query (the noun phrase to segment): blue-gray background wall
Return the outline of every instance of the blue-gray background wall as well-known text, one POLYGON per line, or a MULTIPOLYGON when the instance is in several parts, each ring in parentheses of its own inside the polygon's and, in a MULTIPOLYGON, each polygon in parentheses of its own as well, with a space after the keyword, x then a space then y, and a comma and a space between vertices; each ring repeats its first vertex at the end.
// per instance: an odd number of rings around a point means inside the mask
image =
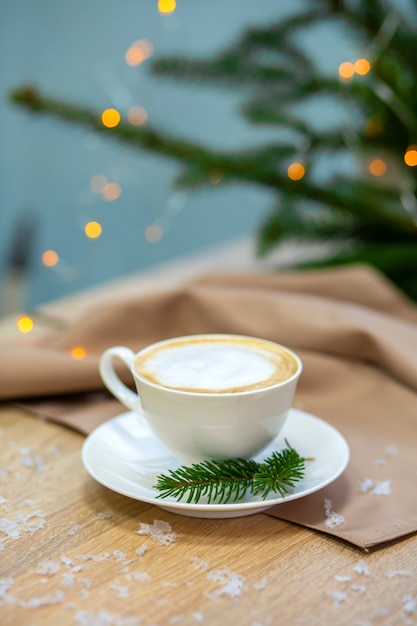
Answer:
MULTIPOLYGON (((179 171, 176 163, 136 150, 73 125, 49 117, 30 114, 8 102, 7 92, 23 83, 32 83, 47 94, 98 109, 116 107, 124 113, 134 103, 146 108, 151 124, 190 139, 225 148, 243 148, 272 137, 273 130, 250 128, 237 112, 243 95, 235 90, 175 82, 149 76, 146 62, 134 69, 125 63, 125 52, 132 42, 145 37, 153 43, 154 55, 179 54, 207 56, 228 45, 248 26, 267 24, 289 12, 300 10, 304 3, 300 0, 180 0, 173 15, 159 15, 156 0, 2 0, 0 7, 0 291, 6 278, 11 241, 22 223, 33 223, 33 238, 29 252, 27 306, 32 305, 243 236, 253 235, 271 205, 272 198, 265 190, 253 187, 218 187, 185 195, 174 192, 170 182, 179 171), (100 173, 121 184, 122 194, 115 202, 107 202, 89 189, 90 178, 100 173), (143 235, 147 227, 165 215, 166 231, 158 243, 148 243, 143 235), (102 236, 94 241, 86 238, 82 229, 87 221, 98 220, 103 226, 102 236), (41 256, 45 249, 55 249, 61 257, 57 267, 48 269, 42 265, 41 256)), ((304 43, 328 72, 336 72, 341 62, 358 53, 336 30, 318 29, 304 43)))

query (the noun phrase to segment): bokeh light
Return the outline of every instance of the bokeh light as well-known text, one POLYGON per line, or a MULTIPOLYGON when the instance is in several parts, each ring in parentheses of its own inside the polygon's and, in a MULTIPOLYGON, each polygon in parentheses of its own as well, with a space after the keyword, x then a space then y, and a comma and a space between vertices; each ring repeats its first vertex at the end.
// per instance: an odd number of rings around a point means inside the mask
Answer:
POLYGON ((115 109, 110 108, 103 111, 101 117, 103 125, 108 128, 112 128, 117 126, 120 122, 121 117, 119 112, 115 109))
POLYGON ((162 14, 168 14, 174 12, 174 11, 176 7, 176 1, 174 0, 158 0, 158 11, 162 14))
POLYGON ((80 346, 76 346, 71 349, 71 355, 73 359, 77 360, 81 360, 85 358, 86 354, 86 350, 82 347, 80 346))
POLYGON ((140 39, 131 44, 131 45, 126 52, 125 57, 126 63, 131 66, 138 66, 145 60, 151 56, 153 52, 153 45, 149 40, 145 39, 140 39))
POLYGON ((115 182, 108 182, 102 187, 101 192, 103 198, 107 201, 113 201, 119 198, 122 192, 121 186, 115 182))
POLYGON ((291 180, 297 181, 302 179, 304 177, 305 173, 305 168, 302 164, 298 162, 293 162, 295 163, 290 164, 287 170, 288 176, 291 180))
POLYGON ((91 221, 86 224, 86 225, 84 230, 87 237, 93 239, 100 237, 100 236, 102 232, 102 228, 101 224, 95 221, 91 221))
POLYGON ((372 160, 371 160, 369 164, 369 170, 372 175, 378 177, 382 176, 386 173, 387 169, 387 165, 385 161, 383 159, 377 158, 372 160))
POLYGON ((27 316, 21 316, 16 320, 18 330, 22 333, 27 333, 31 332, 34 327, 34 324, 33 319, 27 316))
POLYGON ((126 63, 131 66, 137 66, 145 60, 145 57, 143 51, 137 47, 131 46, 126 52, 125 57, 126 63))
POLYGON ((344 62, 340 64, 339 69, 339 76, 343 79, 347 80, 351 79, 354 75, 355 71, 354 65, 350 62, 344 62))
POLYGON ((163 232, 161 227, 157 224, 150 224, 145 230, 145 239, 150 243, 156 243, 160 241, 163 235, 163 232))
POLYGON ((354 64, 354 71, 358 74, 363 76, 364 75, 368 74, 371 69, 371 65, 369 61, 364 58, 362 58, 357 60, 354 64))
POLYGON ((42 253, 42 263, 47 267, 53 267, 57 265, 59 261, 59 256, 57 252, 53 250, 47 250, 42 253))
POLYGON ((128 121, 134 126, 139 126, 145 124, 148 118, 148 114, 144 108, 138 105, 134 105, 128 109, 127 116, 128 121))
POLYGON ((406 151, 404 155, 404 161, 408 166, 412 167, 417 166, 417 146, 409 146, 406 151))

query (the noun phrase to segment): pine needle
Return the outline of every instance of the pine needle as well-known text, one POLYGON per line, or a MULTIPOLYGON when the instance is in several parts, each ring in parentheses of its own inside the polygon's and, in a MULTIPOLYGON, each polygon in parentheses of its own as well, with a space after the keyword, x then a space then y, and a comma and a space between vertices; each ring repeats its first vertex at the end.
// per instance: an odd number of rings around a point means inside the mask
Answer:
POLYGON ((206 497, 209 504, 215 502, 219 504, 224 504, 241 500, 248 492, 254 495, 262 495, 262 499, 266 499, 270 493, 277 493, 283 497, 289 493, 295 487, 295 483, 304 477, 304 460, 286 440, 286 448, 281 451, 276 451, 261 463, 255 461, 238 458, 225 460, 208 460, 188 466, 182 466, 175 470, 170 470, 168 474, 162 474, 157 477, 157 484, 153 487, 160 492, 157 497, 162 498, 171 497, 179 501, 185 498, 187 503, 198 503, 202 497, 206 497))

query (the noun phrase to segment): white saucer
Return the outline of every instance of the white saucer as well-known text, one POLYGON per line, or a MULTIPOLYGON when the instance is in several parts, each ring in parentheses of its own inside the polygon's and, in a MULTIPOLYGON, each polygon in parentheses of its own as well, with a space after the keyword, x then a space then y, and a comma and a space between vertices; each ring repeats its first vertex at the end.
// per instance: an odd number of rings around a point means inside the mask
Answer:
POLYGON ((125 413, 102 424, 87 437, 82 448, 82 459, 85 467, 92 477, 107 488, 126 496, 155 505, 171 512, 193 517, 210 518, 227 518, 243 516, 262 512, 275 505, 297 499, 317 491, 332 482, 344 471, 349 459, 349 447, 342 435, 332 426, 319 418, 297 409, 292 409, 280 434, 269 448, 255 459, 258 461, 285 447, 285 438, 302 457, 315 459, 305 463, 305 477, 297 483, 292 493, 284 497, 272 494, 263 501, 261 496, 254 497, 249 495, 236 503, 220 504, 199 502, 194 504, 167 498, 157 498, 158 492, 154 487, 158 475, 178 467, 182 464, 155 438, 143 417, 132 412, 125 413))

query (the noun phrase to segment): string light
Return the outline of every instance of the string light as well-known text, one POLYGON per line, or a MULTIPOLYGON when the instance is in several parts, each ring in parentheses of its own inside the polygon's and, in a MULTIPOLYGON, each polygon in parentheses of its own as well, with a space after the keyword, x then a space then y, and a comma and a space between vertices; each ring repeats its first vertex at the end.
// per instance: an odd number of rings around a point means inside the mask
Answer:
POLYGON ((77 360, 81 360, 85 358, 86 354, 86 352, 84 348, 79 346, 77 346, 71 349, 71 355, 73 359, 77 360))
POLYGON ((405 164, 411 167, 413 167, 417 166, 417 146, 409 146, 406 151, 404 155, 404 160, 405 164))
POLYGON ((101 194, 103 198, 107 201, 113 201, 119 198, 122 192, 121 186, 115 182, 111 182, 113 183, 107 182, 101 189, 101 194))
POLYGON ((157 224, 151 224, 145 229, 145 233, 144 233, 146 241, 150 243, 156 243, 160 241, 163 235, 163 232, 161 227, 157 224))
POLYGON ((34 322, 33 321, 30 317, 26 316, 20 316, 17 320, 17 324, 18 330, 22 333, 28 333, 32 331, 34 326, 34 322))
POLYGON ((348 80, 352 78, 353 78, 355 71, 354 65, 350 62, 344 62, 340 64, 339 69, 339 75, 341 79, 348 80))
POLYGON ((173 13, 176 7, 176 1, 174 0, 158 0, 158 11, 162 14, 166 14, 173 13))
POLYGON ((387 165, 385 161, 382 159, 376 158, 378 159, 373 159, 369 164, 369 170, 370 172, 373 176, 378 177, 382 176, 386 173, 387 169, 387 165))
POLYGON ((127 116, 128 121, 134 126, 139 126, 145 124, 148 118, 148 114, 144 108, 138 105, 134 105, 128 109, 127 116))
POLYGON ((125 57, 126 63, 131 66, 137 66, 141 64, 145 59, 145 57, 142 51, 138 48, 134 46, 131 46, 126 52, 125 57))
POLYGON ((87 237, 93 239, 100 237, 100 236, 102 232, 102 228, 101 224, 95 221, 91 221, 86 224, 86 225, 84 230, 87 237))
POLYGON ((370 63, 367 59, 363 58, 357 60, 354 64, 354 71, 358 74, 363 76, 364 75, 368 74, 371 68, 371 64, 370 63))
POLYGON ((149 40, 141 39, 136 41, 130 46, 126 52, 125 57, 126 63, 131 66, 136 66, 140 65, 143 61, 147 59, 152 55, 153 51, 153 45, 149 40))
POLYGON ((53 267, 57 265, 59 260, 59 257, 56 251, 52 250, 47 250, 43 252, 42 257, 42 263, 47 267, 53 267))
POLYGON ((287 170, 288 177, 292 180, 295 181, 301 180, 304 177, 305 173, 305 168, 301 163, 295 162, 291 164, 290 164, 287 170))
POLYGON ((101 117, 103 125, 108 128, 113 128, 117 126, 120 122, 121 117, 119 112, 115 109, 110 108, 103 111, 101 117))
POLYGON ((354 63, 347 61, 340 64, 338 70, 340 78, 344 80, 350 80, 354 77, 355 73, 361 76, 368 74, 371 69, 371 65, 369 61, 365 58, 357 59, 354 63))

